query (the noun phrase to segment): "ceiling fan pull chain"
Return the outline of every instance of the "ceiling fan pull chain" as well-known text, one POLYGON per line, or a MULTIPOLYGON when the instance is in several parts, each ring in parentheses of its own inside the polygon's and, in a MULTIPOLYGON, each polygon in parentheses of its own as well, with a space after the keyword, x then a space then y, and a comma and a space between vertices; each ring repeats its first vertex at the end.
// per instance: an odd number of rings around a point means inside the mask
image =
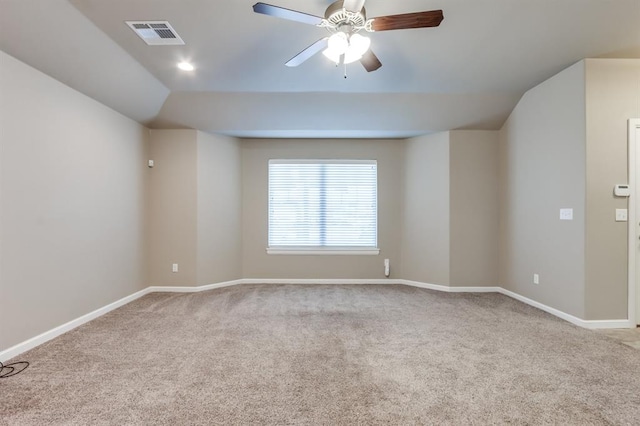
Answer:
POLYGON ((346 80, 347 76, 347 65, 346 63, 342 64, 344 65, 344 77, 346 80))

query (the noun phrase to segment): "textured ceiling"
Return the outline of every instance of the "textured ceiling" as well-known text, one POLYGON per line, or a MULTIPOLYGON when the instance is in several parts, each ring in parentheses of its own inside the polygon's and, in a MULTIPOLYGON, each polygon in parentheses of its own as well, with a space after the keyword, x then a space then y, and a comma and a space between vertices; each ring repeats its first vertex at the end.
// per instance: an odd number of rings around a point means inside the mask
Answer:
MULTIPOLYGON (((253 13, 251 0, 0 0, 0 49, 134 119, 154 127, 191 127, 215 133, 252 137, 405 137, 436 131, 465 128, 498 129, 525 91, 584 57, 640 57, 640 0, 405 0, 399 1, 367 0, 365 6, 370 17, 443 8, 445 18, 440 27, 372 33, 372 48, 384 65, 380 70, 368 74, 358 63, 347 66, 348 78, 320 54, 296 68, 284 67, 285 61, 327 33, 325 29, 253 13), (183 46, 147 46, 125 25, 124 20, 168 20, 187 44, 183 46), (179 60, 191 60, 197 68, 193 73, 180 72, 175 65, 179 60)), ((320 16, 331 2, 324 0, 271 0, 267 2, 320 16)))

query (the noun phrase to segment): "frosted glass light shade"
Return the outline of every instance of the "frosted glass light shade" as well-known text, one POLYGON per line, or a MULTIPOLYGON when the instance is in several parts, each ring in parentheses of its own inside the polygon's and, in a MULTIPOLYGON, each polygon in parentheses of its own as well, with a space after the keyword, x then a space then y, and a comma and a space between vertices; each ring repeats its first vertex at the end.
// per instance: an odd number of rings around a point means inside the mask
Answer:
POLYGON ((361 56, 369 49, 371 41, 368 37, 365 37, 359 34, 353 34, 349 40, 349 50, 352 50, 356 54, 361 56))
POLYGON ((328 48, 323 51, 323 55, 336 64, 339 64, 340 60, 340 54, 336 53, 337 52, 332 51, 328 48))
POLYGON ((349 64, 357 61, 361 59, 362 55, 361 54, 357 54, 353 49, 349 49, 345 54, 344 58, 344 62, 345 64, 349 64))
POLYGON ((359 34, 353 34, 348 36, 344 33, 340 32, 332 35, 328 41, 328 47, 322 53, 333 62, 337 64, 340 62, 340 57, 344 54, 344 63, 347 64, 360 60, 362 56, 369 48, 371 43, 370 39, 359 34))
POLYGON ((177 66, 178 68, 184 71, 192 71, 194 70, 194 66, 191 64, 187 62, 181 62, 177 64, 177 66))
POLYGON ((328 49, 336 54, 341 55, 345 53, 349 47, 349 42, 346 34, 342 32, 338 32, 330 36, 328 43, 328 49))
POLYGON ((349 47, 349 43, 346 34, 342 32, 338 32, 329 37, 328 43, 328 47, 322 53, 333 62, 337 64, 340 62, 340 56, 344 54, 349 47))

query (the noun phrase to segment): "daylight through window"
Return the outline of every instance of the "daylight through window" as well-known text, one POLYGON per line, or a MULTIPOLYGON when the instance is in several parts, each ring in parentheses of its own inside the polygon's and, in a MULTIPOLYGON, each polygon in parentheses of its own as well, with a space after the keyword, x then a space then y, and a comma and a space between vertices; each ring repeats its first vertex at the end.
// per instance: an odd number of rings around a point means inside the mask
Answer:
POLYGON ((375 160, 269 160, 269 214, 268 251, 273 252, 280 250, 296 251, 315 250, 364 251, 368 249, 377 251, 377 164, 375 160))

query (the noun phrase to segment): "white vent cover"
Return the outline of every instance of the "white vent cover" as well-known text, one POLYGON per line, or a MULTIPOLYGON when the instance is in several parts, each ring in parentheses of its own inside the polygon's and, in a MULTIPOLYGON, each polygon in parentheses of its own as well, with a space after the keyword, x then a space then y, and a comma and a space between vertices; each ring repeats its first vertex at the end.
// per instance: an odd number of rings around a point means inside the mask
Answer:
POLYGON ((184 45, 185 43, 177 33, 171 26, 168 21, 125 21, 128 26, 143 40, 149 45, 184 45))

